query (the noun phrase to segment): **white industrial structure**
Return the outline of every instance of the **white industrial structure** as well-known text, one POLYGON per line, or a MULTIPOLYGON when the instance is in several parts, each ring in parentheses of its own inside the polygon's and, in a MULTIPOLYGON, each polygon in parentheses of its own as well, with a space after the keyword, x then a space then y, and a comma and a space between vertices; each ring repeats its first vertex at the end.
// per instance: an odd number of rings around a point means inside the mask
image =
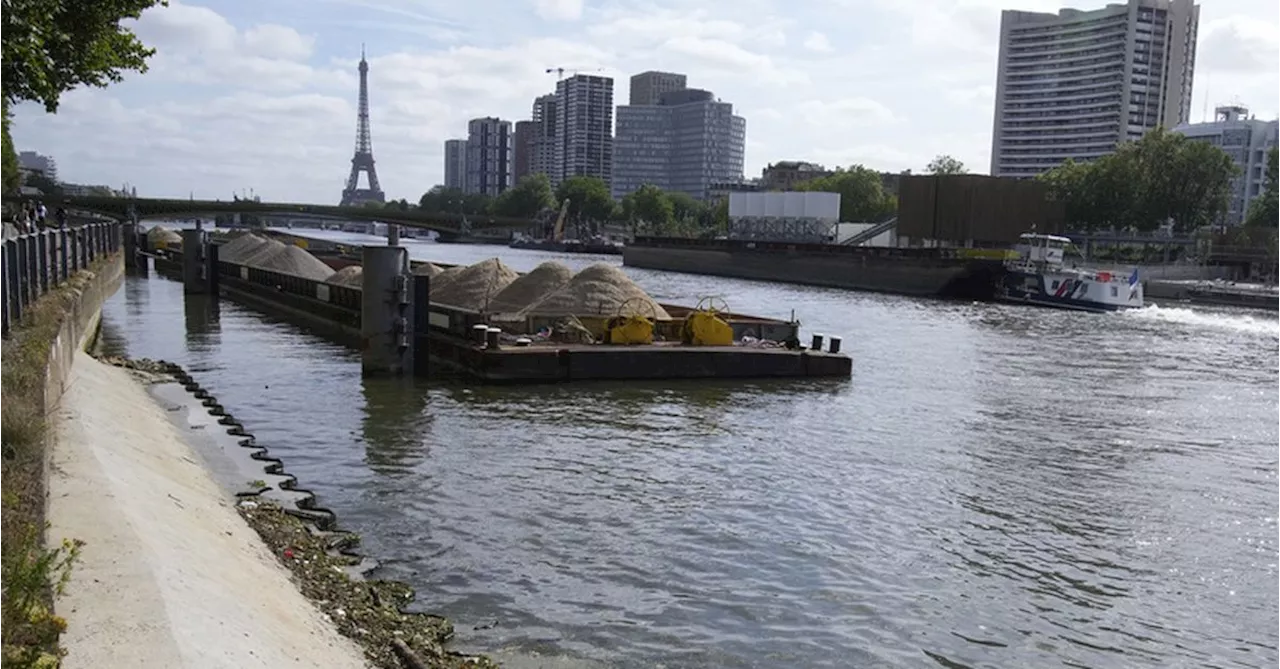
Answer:
POLYGON ((990 175, 1010 177, 1034 177, 1070 159, 1079 162, 1092 160, 1111 153, 1118 143, 1138 139, 1155 126, 1172 128, 1189 120, 1199 9, 1191 0, 1130 0, 1095 10, 1062 9, 1057 13, 1003 11, 1001 23, 990 175))
POLYGON ((1232 184, 1232 196, 1221 224, 1234 225, 1243 223, 1247 215, 1249 204, 1263 192, 1265 186, 1268 151, 1277 146, 1280 121, 1274 120, 1269 121, 1257 120, 1250 117, 1247 108, 1237 105, 1217 107, 1215 111, 1215 121, 1211 122, 1179 125, 1175 130, 1190 139, 1207 142, 1219 147, 1233 159, 1240 172, 1232 184))
POLYGON ((786 241, 800 243, 826 243, 830 241, 839 218, 841 197, 839 193, 819 192, 734 192, 729 194, 729 238, 762 241, 786 241))

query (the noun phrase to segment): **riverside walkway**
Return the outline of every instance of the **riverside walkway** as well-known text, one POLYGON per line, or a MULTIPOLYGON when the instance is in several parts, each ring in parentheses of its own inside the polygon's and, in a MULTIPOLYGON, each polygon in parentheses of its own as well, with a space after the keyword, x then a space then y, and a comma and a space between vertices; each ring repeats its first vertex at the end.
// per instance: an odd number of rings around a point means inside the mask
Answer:
POLYGON ((58 415, 48 483, 49 541, 76 538, 84 542, 65 594, 56 609, 68 622, 61 641, 68 651, 62 665, 65 669, 262 667, 355 668, 367 666, 360 648, 340 633, 294 586, 287 571, 234 509, 231 499, 210 476, 201 460, 133 372, 105 364, 77 351, 58 415))

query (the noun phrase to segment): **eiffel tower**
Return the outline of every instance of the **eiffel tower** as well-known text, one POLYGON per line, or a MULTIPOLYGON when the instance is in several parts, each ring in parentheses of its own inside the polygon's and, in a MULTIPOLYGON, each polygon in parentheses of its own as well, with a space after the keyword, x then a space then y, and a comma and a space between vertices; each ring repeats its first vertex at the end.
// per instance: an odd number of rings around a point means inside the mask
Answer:
POLYGON ((368 69, 363 44, 359 66, 360 77, 357 133, 354 156, 351 161, 351 171, 342 194, 341 206, 352 206, 370 202, 384 203, 385 196, 379 185, 371 145, 367 77, 368 69), (368 184, 368 189, 359 189, 359 176, 362 171, 366 173, 368 184))

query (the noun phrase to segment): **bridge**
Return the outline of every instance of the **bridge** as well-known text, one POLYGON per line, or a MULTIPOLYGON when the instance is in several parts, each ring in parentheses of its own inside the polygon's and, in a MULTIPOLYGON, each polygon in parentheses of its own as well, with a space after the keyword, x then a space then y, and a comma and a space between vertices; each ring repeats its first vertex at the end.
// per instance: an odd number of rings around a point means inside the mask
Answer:
POLYGON ((538 224, 536 220, 486 215, 466 215, 444 212, 427 212, 414 208, 403 210, 394 207, 338 206, 291 203, 275 203, 246 200, 220 201, 109 197, 68 197, 56 196, 16 196, 15 201, 40 200, 52 211, 60 206, 70 211, 90 212, 118 220, 152 220, 160 218, 205 217, 234 214, 350 221, 389 223, 453 235, 467 232, 463 226, 464 218, 471 231, 523 230, 538 224))

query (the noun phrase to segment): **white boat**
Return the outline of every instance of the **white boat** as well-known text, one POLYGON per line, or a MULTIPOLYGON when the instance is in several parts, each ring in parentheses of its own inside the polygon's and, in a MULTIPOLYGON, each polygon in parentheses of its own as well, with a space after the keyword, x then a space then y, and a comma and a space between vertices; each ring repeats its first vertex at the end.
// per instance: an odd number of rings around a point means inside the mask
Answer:
POLYGON ((996 291, 996 299, 1001 302, 1098 312, 1143 307, 1143 287, 1136 267, 1130 272, 1064 266, 1064 253, 1071 240, 1065 237, 1043 234, 1027 233, 1020 236, 1020 242, 1015 248, 1015 256, 1005 261, 1006 273, 996 291))

